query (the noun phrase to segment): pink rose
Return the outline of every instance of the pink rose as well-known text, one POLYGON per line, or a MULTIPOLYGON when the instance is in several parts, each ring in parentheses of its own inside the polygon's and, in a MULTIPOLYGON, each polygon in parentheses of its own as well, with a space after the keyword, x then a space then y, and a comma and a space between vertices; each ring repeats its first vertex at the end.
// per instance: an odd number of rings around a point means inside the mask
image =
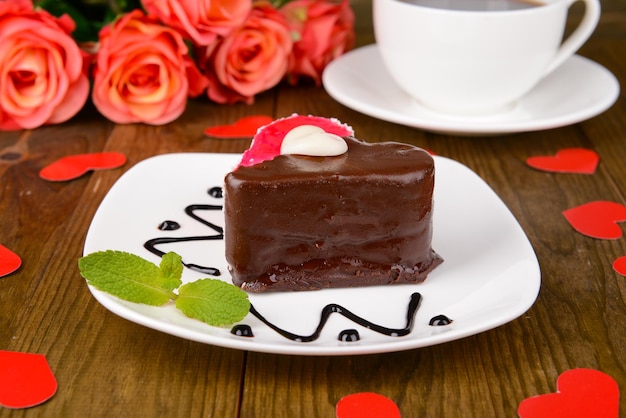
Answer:
POLYGON ((292 32, 297 34, 287 72, 288 80, 291 84, 296 84, 300 75, 312 79, 317 85, 321 85, 321 74, 328 63, 353 47, 355 39, 354 28, 354 14, 347 0, 342 0, 340 4, 331 1, 309 0, 295 0, 284 5, 280 10, 287 18, 292 32))
POLYGON ((89 91, 89 81, 83 69, 83 54, 70 35, 75 27, 74 21, 66 15, 57 18, 42 10, 34 10, 31 0, 0 1, 0 130, 31 129, 46 124, 54 124, 63 122, 71 118, 82 108, 88 97, 89 91))
POLYGON ((185 37, 191 40, 195 45, 206 46, 214 42, 218 37, 222 37, 227 35, 244 22, 252 7, 252 0, 142 0, 143 5, 149 15, 156 17, 166 25, 177 30, 185 37))
POLYGON ((277 10, 267 3, 256 3, 244 24, 225 38, 199 52, 198 58, 200 65, 209 80, 207 94, 210 99, 218 103, 232 103, 239 102, 252 103, 255 95, 273 87, 284 77, 292 44, 286 20, 277 10))
POLYGON ((140 10, 134 10, 113 23, 103 28, 99 34, 100 48, 95 59, 94 83, 92 96, 95 106, 106 117, 115 123, 128 123, 141 122, 154 125, 164 124, 173 121, 181 115, 185 108, 188 97, 194 97, 202 93, 206 86, 206 81, 188 55, 188 49, 179 33, 158 23, 155 19, 147 17, 140 10))

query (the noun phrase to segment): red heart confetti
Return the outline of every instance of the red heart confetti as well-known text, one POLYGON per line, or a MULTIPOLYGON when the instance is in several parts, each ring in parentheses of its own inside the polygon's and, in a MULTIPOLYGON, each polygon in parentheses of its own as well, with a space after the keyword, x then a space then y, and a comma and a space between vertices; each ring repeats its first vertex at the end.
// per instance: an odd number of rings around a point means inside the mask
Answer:
POLYGON ((582 148, 566 148, 558 151, 555 156, 541 156, 529 157, 526 162, 531 167, 542 171, 562 173, 594 174, 599 161, 599 156, 595 151, 582 148))
POLYGON ((272 122, 274 120, 270 116, 260 115, 254 115, 241 118, 231 125, 219 125, 207 128, 204 132, 207 136, 224 139, 233 138, 240 138, 253 137, 259 128, 272 122))
POLYGON ((22 262, 21 258, 17 254, 10 250, 6 247, 0 244, 0 277, 6 276, 14 272, 21 266, 22 262))
POLYGON ((612 266, 617 273, 623 276, 626 276, 626 256, 623 256, 618 258, 614 261, 612 266))
POLYGON ((65 181, 74 179, 79 177, 91 170, 97 170, 118 168, 126 163, 126 159, 125 155, 117 152, 97 152, 99 153, 79 154, 64 157, 57 160, 44 168, 39 172, 39 176, 45 180, 52 181, 65 181))
POLYGON ((397 405, 390 399, 382 395, 370 392, 364 392, 348 395, 339 400, 336 406, 336 418, 401 418, 400 411, 397 405))
POLYGON ((55 394, 57 389, 57 382, 44 355, 0 350, 0 405, 14 409, 31 407, 45 402, 55 394))
POLYGON ((619 388, 616 382, 611 376, 596 370, 580 368, 567 371, 561 374, 557 380, 557 392, 545 395, 541 395, 525 399, 518 407, 518 414, 520 418, 553 418, 557 417, 578 418, 618 418, 619 412, 619 388))
POLYGON ((589 237, 603 239, 619 239, 622 235, 622 228, 616 223, 626 221, 626 206, 618 203, 607 201, 594 201, 563 211, 563 214, 575 230, 589 237))

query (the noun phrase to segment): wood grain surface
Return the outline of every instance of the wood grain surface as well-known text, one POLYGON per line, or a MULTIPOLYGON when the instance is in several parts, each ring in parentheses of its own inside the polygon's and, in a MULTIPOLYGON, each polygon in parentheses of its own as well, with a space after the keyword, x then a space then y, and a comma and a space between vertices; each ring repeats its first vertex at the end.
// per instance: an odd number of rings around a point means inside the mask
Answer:
MULTIPOLYGON (((338 104, 319 86, 281 86, 257 97, 253 105, 218 106, 202 99, 191 101, 183 117, 163 127, 111 124, 89 106, 68 123, 28 131, 0 132, 0 243, 22 256, 23 265, 16 273, 0 279, 0 349, 45 354, 58 381, 58 391, 47 403, 25 410, 0 409, 0 417, 334 417, 337 400, 352 393, 367 391, 389 396, 399 407, 403 417, 516 417, 518 404, 527 397, 554 392, 557 378, 562 372, 575 368, 594 368, 614 377, 623 393, 619 416, 626 417, 626 276, 615 273, 611 262, 626 254, 626 236, 616 240, 591 239, 573 231, 561 211, 594 200, 608 200, 626 204, 626 102, 622 93, 616 104, 599 116, 574 125, 551 130, 503 135, 467 137, 431 133, 371 118, 338 104), (294 112, 336 117, 353 126, 360 137, 369 141, 396 140, 418 145, 467 165, 486 181, 509 207, 530 239, 542 269, 542 287, 535 305, 519 318, 490 331, 445 344, 395 353, 339 357, 314 357, 265 354, 227 349, 193 342, 148 329, 110 313, 92 297, 77 269, 89 223, 110 186, 130 167, 153 155, 176 152, 243 152, 250 140, 210 139, 202 133, 207 126, 230 123, 246 115, 286 116, 294 112), (122 151, 129 160, 123 168, 90 173, 78 179, 59 183, 45 182, 37 176, 40 169, 64 155, 101 151, 122 151), (524 162, 530 156, 554 154, 558 149, 580 146, 596 150, 602 159, 594 175, 552 174, 530 169, 524 162)), ((626 3, 622 0, 602 0, 603 12, 598 30, 579 53, 607 67, 623 85, 626 81, 626 3)), ((359 46, 373 42, 369 2, 356 3, 359 46)))

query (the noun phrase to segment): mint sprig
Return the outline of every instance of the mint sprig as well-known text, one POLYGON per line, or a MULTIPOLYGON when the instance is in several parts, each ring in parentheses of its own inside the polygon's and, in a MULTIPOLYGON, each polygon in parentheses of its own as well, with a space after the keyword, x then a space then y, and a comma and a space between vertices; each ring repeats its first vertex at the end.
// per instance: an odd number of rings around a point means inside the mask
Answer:
POLYGON ((247 315, 250 309, 250 304, 247 294, 240 288, 217 279, 203 279, 183 285, 181 279, 183 270, 182 257, 173 252, 166 253, 158 266, 136 255, 121 251, 108 250, 89 254, 79 259, 78 263, 81 276, 93 287, 127 301, 155 306, 161 306, 174 299, 176 306, 187 316, 201 321, 213 326, 226 326, 239 321, 247 315), (178 294, 174 292, 178 288, 178 294))

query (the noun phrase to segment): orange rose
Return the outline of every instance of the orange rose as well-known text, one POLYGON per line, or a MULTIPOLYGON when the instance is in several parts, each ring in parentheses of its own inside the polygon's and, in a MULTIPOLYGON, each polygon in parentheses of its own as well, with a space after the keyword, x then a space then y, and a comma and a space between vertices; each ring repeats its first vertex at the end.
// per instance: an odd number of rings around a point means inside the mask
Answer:
POLYGON ((242 26, 237 29, 225 38, 201 51, 198 56, 199 64, 209 79, 207 94, 210 99, 218 103, 233 103, 242 101, 249 104, 253 102, 255 95, 275 86, 284 77, 287 67, 288 57, 291 51, 292 43, 286 20, 277 10, 267 3, 257 3, 242 26))
POLYGON ((300 75, 312 79, 317 85, 321 85, 321 74, 328 63, 353 47, 355 39, 354 28, 354 14, 347 0, 342 0, 340 4, 329 1, 311 0, 296 0, 288 3, 280 9, 287 19, 293 33, 297 34, 287 72, 290 84, 296 84, 300 75))
POLYGON ((95 59, 94 84, 92 98, 97 109, 106 117, 115 123, 126 123, 141 122, 154 125, 164 124, 173 121, 181 115, 185 108, 188 97, 194 97, 202 93, 206 85, 206 80, 200 73, 188 55, 188 50, 180 34, 159 24, 155 19, 147 17, 140 10, 134 10, 112 24, 103 28, 100 33, 100 48, 95 59))
POLYGON ((31 0, 0 1, 0 130, 31 129, 46 124, 54 124, 63 122, 71 118, 82 108, 88 97, 89 91, 89 81, 83 69, 83 54, 70 35, 75 27, 74 21, 66 15, 57 18, 42 10, 34 10, 31 0))
POLYGON ((142 0, 142 4, 150 16, 154 16, 166 25, 177 30, 186 38, 190 39, 195 45, 206 46, 214 42, 218 37, 222 37, 227 35, 243 23, 252 8, 252 0, 142 0))

